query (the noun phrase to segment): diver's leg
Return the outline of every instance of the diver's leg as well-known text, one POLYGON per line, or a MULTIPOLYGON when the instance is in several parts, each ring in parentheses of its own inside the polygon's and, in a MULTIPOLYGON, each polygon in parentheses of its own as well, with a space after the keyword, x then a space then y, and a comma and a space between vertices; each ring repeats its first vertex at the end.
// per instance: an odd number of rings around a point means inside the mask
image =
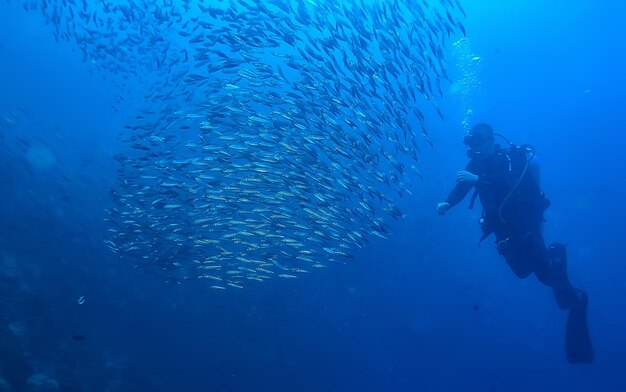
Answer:
MULTIPOLYGON (((536 271, 537 276, 543 283, 552 287, 558 306, 562 309, 569 309, 566 330, 566 352, 568 361, 573 364, 578 363, 592 363, 594 359, 594 353, 588 328, 587 319, 587 312, 588 298, 585 292, 572 286, 567 275, 567 257, 565 245, 554 243, 544 251, 545 257, 538 259, 536 271)), ((544 244, 542 237, 540 244, 544 244)))
POLYGON ((538 227, 521 235, 496 236, 496 243, 499 253, 504 256, 507 263, 518 277, 524 278, 534 271, 539 280, 552 288, 558 305, 562 309, 569 309, 566 331, 566 351, 568 363, 592 363, 595 358, 587 323, 587 296, 584 291, 576 289, 571 285, 567 273, 567 258, 565 246, 560 244, 553 244, 547 249, 541 231, 538 227))
POLYGON ((568 362, 573 364, 582 363, 592 364, 594 360, 594 352, 588 327, 587 320, 587 312, 588 298, 586 292, 580 290, 576 290, 579 297, 579 302, 570 308, 567 320, 566 333, 566 353, 568 362))
POLYGON ((529 276, 533 271, 532 258, 529 258, 527 254, 525 240, 522 236, 514 234, 500 234, 496 233, 496 246, 498 253, 504 257, 508 265, 518 278, 523 279, 529 276))
POLYGON ((575 289, 570 282, 567 273, 567 258, 565 246, 554 243, 547 249, 540 228, 532 231, 527 234, 527 250, 529 255, 534 261, 534 272, 538 279, 544 284, 552 288, 557 304, 560 309, 568 309, 573 305, 579 302, 579 299, 575 289))
POLYGON ((544 251, 538 256, 539 260, 537 264, 536 275, 542 282, 552 288, 558 306, 562 309, 569 309, 581 301, 577 291, 570 282, 567 271, 567 255, 565 246, 558 243, 553 243, 546 249, 542 237, 541 241, 544 251))

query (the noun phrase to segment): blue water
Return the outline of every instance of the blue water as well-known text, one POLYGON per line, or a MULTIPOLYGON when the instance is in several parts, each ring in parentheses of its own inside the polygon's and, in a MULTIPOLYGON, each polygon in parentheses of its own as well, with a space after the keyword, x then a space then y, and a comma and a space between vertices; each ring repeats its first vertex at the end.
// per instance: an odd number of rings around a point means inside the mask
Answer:
MULTIPOLYGON (((18 125, 0 130, 0 253, 2 264, 0 275, 0 377, 26 379, 38 373, 56 381, 34 390, 101 391, 345 391, 626 391, 625 266, 622 253, 624 212, 624 163, 626 85, 623 24, 626 6, 611 2, 563 1, 461 1, 466 12, 467 50, 480 59, 472 80, 473 92, 463 97, 448 90, 441 104, 446 120, 433 117, 427 121, 435 147, 424 146, 419 167, 424 179, 398 203, 407 217, 395 223, 389 240, 377 239, 358 252, 352 261, 291 280, 274 280, 224 292, 209 289, 205 283, 169 284, 121 261, 103 244, 105 209, 112 204, 107 190, 118 183, 114 155, 128 148, 117 137, 130 117, 144 104, 139 83, 130 79, 123 88, 109 75, 83 60, 73 43, 55 42, 51 29, 37 12, 25 12, 19 2, 0 4, 0 113, 18 125), (546 216, 545 239, 568 244, 570 280, 590 293, 589 320, 597 360, 592 365, 568 365, 564 352, 565 313, 557 309, 551 292, 533 277, 517 280, 488 240, 477 248, 479 209, 465 210, 466 201, 442 218, 436 214, 435 203, 444 199, 467 159, 461 142, 468 108, 473 111, 469 122, 488 122, 515 142, 535 145, 542 169, 542 187, 553 203, 546 216), (55 162, 27 159, 32 146, 45 146, 55 162)), ((457 69, 454 79, 465 76, 457 69)))

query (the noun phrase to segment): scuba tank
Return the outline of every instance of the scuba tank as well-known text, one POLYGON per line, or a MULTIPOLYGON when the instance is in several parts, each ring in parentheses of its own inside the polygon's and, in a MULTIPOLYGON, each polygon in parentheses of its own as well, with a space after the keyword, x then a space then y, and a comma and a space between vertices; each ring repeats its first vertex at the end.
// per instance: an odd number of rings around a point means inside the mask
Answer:
MULTIPOLYGON (((508 170, 510 174, 513 170, 510 155, 515 154, 524 154, 525 157, 522 171, 511 189, 500 204, 498 211, 498 217, 502 223, 508 223, 503 217, 502 212, 504 208, 511 199, 511 198, 517 191, 529 168, 531 161, 536 157, 536 150, 531 144, 517 145, 511 142, 504 136, 498 133, 494 133, 494 135, 499 137, 509 144, 509 148, 507 153, 508 163, 508 170)), ((536 184, 541 196, 545 199, 545 197, 540 189, 540 185, 535 177, 536 184)))
MULTIPOLYGON (((506 208, 516 201, 523 200, 528 207, 527 213, 531 214, 536 211, 536 217, 539 221, 543 221, 543 211, 549 207, 550 203, 540 188, 539 179, 536 174, 532 172, 531 162, 536 156, 535 148, 531 144, 517 145, 513 143, 503 135, 498 133, 492 134, 501 138, 508 144, 508 148, 504 148, 496 153, 501 155, 503 169, 508 177, 509 185, 509 189, 505 196, 497 207, 497 218, 495 215, 490 219, 497 219, 501 224, 506 224, 510 218, 505 216, 506 208), (530 174, 531 178, 527 178, 530 174)), ((488 236, 495 222, 486 222, 486 218, 483 210, 483 215, 479 222, 482 226, 485 237, 488 236)), ((469 147, 467 152, 468 156, 475 158, 479 157, 480 153, 472 149, 472 140, 465 142, 469 147)), ((472 208, 478 195, 478 188, 476 188, 470 202, 470 208, 472 208)), ((477 145, 481 140, 477 140, 477 145)))

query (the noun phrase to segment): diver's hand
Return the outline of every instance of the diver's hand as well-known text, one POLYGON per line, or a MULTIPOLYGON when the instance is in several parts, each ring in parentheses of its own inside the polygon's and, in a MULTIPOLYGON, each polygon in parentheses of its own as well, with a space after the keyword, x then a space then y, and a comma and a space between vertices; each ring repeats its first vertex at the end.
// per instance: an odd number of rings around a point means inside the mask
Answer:
POLYGON ((456 182, 459 183, 468 183, 475 184, 478 180, 478 176, 470 172, 466 171, 459 171, 456 175, 456 182))
POLYGON ((444 215, 450 208, 450 204, 447 202, 441 202, 437 204, 437 213, 440 215, 444 215))

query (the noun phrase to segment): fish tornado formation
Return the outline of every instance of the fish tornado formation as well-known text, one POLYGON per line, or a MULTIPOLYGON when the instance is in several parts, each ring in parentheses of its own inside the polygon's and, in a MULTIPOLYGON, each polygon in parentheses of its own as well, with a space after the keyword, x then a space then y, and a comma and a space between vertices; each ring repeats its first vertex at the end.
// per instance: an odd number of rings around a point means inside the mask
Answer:
POLYGON ((147 85, 146 106, 121 134, 130 151, 117 155, 119 186, 110 191, 114 206, 109 207, 107 245, 121 257, 151 272, 157 270, 179 283, 187 279, 208 279, 212 288, 242 287, 249 281, 262 281, 276 277, 289 278, 338 262, 345 262, 374 236, 386 239, 390 230, 389 221, 404 216, 393 201, 411 191, 411 179, 418 179, 419 140, 429 142, 424 115, 444 118, 436 103, 442 99, 442 84, 448 79, 442 50, 449 42, 466 34, 460 20, 465 14, 457 0, 372 0, 289 1, 283 0, 165 1, 49 1, 24 3, 24 8, 42 13, 57 38, 77 44, 84 58, 106 72, 121 74, 147 85))

